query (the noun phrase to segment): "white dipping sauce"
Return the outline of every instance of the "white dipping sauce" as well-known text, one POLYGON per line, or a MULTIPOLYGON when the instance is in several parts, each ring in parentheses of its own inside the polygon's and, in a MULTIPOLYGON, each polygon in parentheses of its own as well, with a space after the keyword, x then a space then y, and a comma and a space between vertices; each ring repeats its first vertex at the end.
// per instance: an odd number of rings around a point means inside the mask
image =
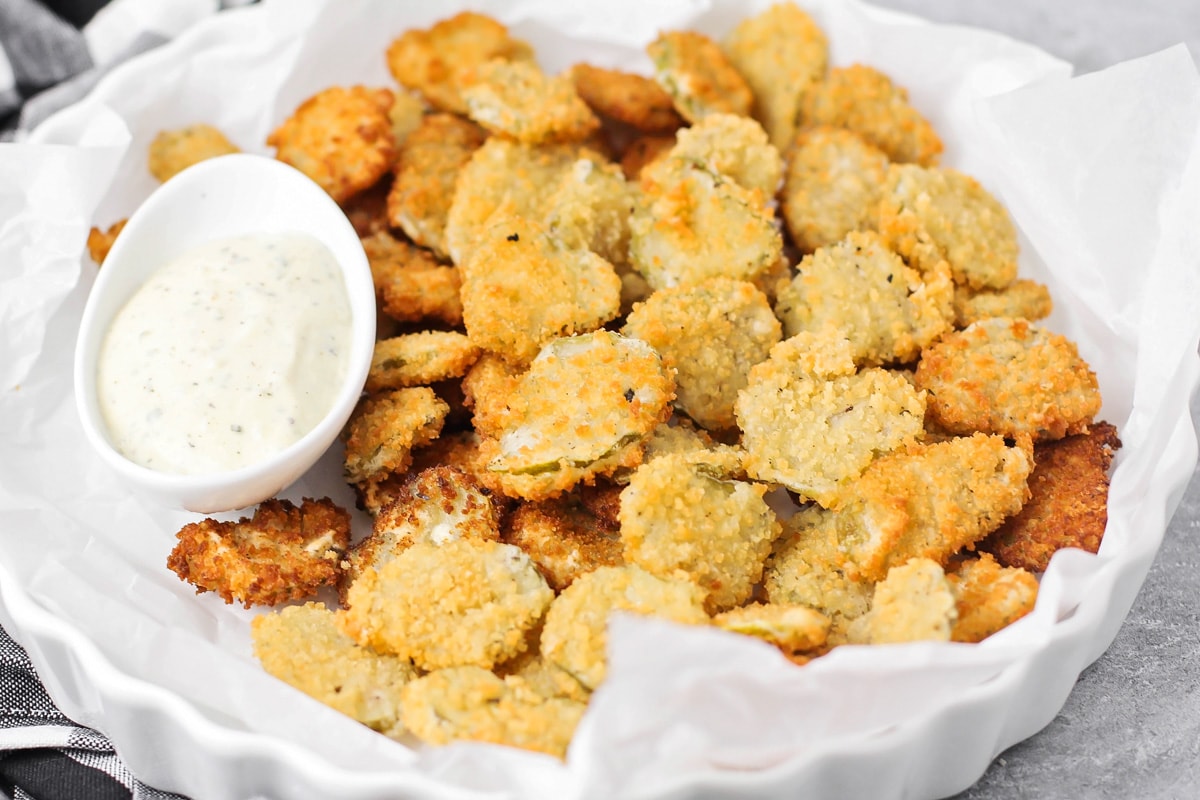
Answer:
POLYGON ((103 342, 98 360, 97 387, 99 405, 115 447, 133 462, 161 472, 191 474, 222 472, 253 464, 301 439, 329 412, 345 378, 351 339, 351 310, 339 264, 325 246, 306 233, 258 234, 214 241, 186 253, 157 270, 118 313, 103 342))

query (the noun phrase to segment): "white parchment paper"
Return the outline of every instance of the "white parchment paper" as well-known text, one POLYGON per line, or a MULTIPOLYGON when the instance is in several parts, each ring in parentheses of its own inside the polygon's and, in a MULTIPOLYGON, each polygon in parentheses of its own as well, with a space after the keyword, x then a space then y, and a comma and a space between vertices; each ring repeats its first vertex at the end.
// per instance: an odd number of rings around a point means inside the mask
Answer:
MULTIPOLYGON (((80 629, 118 669, 168 688, 231 729, 259 732, 293 743, 336 766, 373 774, 413 771, 452 787, 535 797, 651 796, 707 780, 750 780, 953 707, 964 695, 1033 663, 1063 636, 1081 637, 1090 662, 1108 646, 1140 585, 1197 457, 1187 402, 1198 383, 1197 342, 1200 337, 1200 78, 1183 46, 1076 80, 1067 65, 1033 48, 986 32, 929 25, 848 0, 801 1, 827 32, 834 64, 870 63, 904 84, 947 142, 943 163, 973 174, 1005 202, 1022 232, 1021 273, 1049 284, 1057 305, 1047 325, 1073 338, 1099 377, 1105 403, 1101 416, 1118 426, 1123 443, 1113 478, 1109 528, 1099 555, 1063 551, 1050 564, 1035 612, 980 646, 926 644, 840 650, 798 670, 764 644, 727 634, 626 617, 613 622, 610 680, 597 692, 566 762, 479 744, 415 750, 378 736, 265 676, 250 655, 247 612, 193 592, 164 567, 175 529, 196 518, 132 498, 86 449, 74 412, 70 370, 75 332, 95 269, 83 250, 88 228, 126 217, 155 186, 145 167, 146 147, 156 131, 195 122, 215 123, 246 151, 266 152, 265 137, 304 98, 333 83, 392 85, 382 53, 399 32, 452 14, 469 3, 270 2, 202 23, 174 43, 116 71, 86 101, 46 123, 28 142, 0 146, 0 562, 27 595, 80 629)), ((534 45, 545 68, 556 71, 578 60, 649 71, 642 48, 660 29, 693 28, 718 36, 768 2, 608 2, 592 4, 510 0, 484 6, 534 45)), ((287 496, 328 495, 350 503, 334 451, 287 496)), ((1054 711, 1014 708, 1011 729, 1028 735, 1054 711)), ((80 701, 78 721, 104 727, 103 703, 80 701)))

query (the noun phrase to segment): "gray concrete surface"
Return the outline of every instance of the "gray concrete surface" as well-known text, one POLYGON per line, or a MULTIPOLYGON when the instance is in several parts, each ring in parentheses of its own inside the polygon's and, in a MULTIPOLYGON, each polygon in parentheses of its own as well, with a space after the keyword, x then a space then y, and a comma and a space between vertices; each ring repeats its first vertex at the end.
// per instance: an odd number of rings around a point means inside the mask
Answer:
MULTIPOLYGON (((1044 731, 1004 752, 975 785, 954 800, 998 800, 1002 798, 1037 798, 1041 800, 1186 800, 1200 795, 1200 474, 1196 473, 1165 535, 1164 544, 1127 619, 1109 651, 1083 673, 1062 711, 1044 731)), ((876 4, 914 13, 933 20, 990 28, 1031 43, 1076 65, 1078 73, 1089 72, 1184 41, 1200 63, 1200 0, 873 0, 876 4)), ((1193 419, 1200 425, 1200 401, 1192 402, 1193 419)))

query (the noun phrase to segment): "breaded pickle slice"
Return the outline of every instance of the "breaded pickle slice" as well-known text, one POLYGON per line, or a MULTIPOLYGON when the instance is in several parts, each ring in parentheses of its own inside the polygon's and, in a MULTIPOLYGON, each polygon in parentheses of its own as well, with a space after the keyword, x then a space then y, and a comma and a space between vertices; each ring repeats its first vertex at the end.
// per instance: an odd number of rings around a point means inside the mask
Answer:
POLYGON ((951 641, 968 642, 979 642, 1031 612, 1035 606, 1039 583, 1034 575, 1022 568, 1001 566, 989 553, 983 553, 977 558, 965 559, 946 574, 956 599, 957 617, 951 632, 951 641))
POLYGON ((941 565, 929 559, 917 558, 889 570, 885 579, 875 586, 871 610, 850 625, 849 636, 851 643, 878 644, 923 641, 949 641, 957 615, 955 595, 941 565))
POLYGON ((687 120, 694 123, 713 113, 727 113, 749 116, 754 98, 750 88, 722 51, 717 43, 703 34, 692 31, 670 31, 663 33, 645 49, 655 66, 655 78, 672 98, 676 110, 687 120))
POLYGON ((669 133, 684 125, 683 120, 675 110, 671 97, 654 80, 638 74, 603 68, 585 63, 578 63, 571 68, 569 75, 580 98, 597 113, 646 133, 669 133))
POLYGON ((474 68, 462 93, 470 118, 493 133, 504 135, 529 144, 556 141, 579 141, 586 138, 599 127, 599 120, 578 95, 570 79, 564 76, 552 77, 546 75, 532 62, 495 59, 474 68))
POLYGON ((529 555, 555 592, 563 590, 582 575, 602 566, 620 566, 623 562, 619 525, 593 512, 575 493, 554 500, 521 504, 509 515, 503 540, 518 546, 529 555))
POLYGON ((385 315, 402 322, 420 322, 434 318, 451 326, 462 325, 462 306, 460 297, 461 277, 458 268, 439 264, 430 252, 398 239, 386 230, 379 230, 361 239, 370 265, 379 308, 385 315))
POLYGON ((366 386, 368 392, 397 388, 426 385, 439 381, 464 375, 479 357, 480 349, 466 335, 451 331, 421 331, 380 340, 376 342, 366 386))
POLYGON ((342 434, 345 444, 344 474, 348 482, 357 483, 378 479, 390 473, 404 471, 412 461, 412 449, 435 440, 442 429, 449 406, 427 387, 415 387, 386 391, 361 399, 342 434))
POLYGON ((955 327, 964 328, 982 319, 997 317, 1020 317, 1034 322, 1049 316, 1053 309, 1053 303, 1047 287, 1033 280, 1017 279, 1003 289, 991 290, 973 290, 966 286, 959 285, 955 287, 954 297, 955 327))
POLYGON ((150 171, 159 181, 165 181, 184 169, 204 160, 223 155, 239 152, 239 148, 232 144, 220 130, 208 124, 197 124, 181 128, 159 132, 149 146, 148 165, 150 171))
POLYGON ((826 644, 831 625, 830 619, 823 614, 804 605, 779 603, 753 603, 718 614, 713 617, 713 624, 725 630, 761 639, 777 647, 789 655, 808 653, 819 650, 826 644))
POLYGON ((779 187, 783 170, 783 161, 777 148, 771 144, 761 125, 752 118, 730 114, 720 113, 709 115, 692 126, 678 130, 675 143, 668 156, 699 165, 711 172, 728 178, 746 189, 759 191, 762 199, 771 199, 779 187))

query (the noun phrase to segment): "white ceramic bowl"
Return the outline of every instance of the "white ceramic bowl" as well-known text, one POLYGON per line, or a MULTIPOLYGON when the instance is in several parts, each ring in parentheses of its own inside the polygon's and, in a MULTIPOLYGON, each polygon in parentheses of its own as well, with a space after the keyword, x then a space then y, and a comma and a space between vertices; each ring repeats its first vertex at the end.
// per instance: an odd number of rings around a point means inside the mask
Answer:
POLYGON ((160 504, 206 514, 248 507, 277 494, 306 472, 336 439, 360 396, 371 361, 375 331, 375 295, 368 262, 356 232, 338 205, 314 182, 298 170, 267 156, 234 154, 201 162, 177 174, 153 193, 132 216, 111 249, 88 298, 78 335, 74 364, 74 380, 78 412, 86 438, 103 460, 134 490, 160 504), (318 424, 295 443, 251 465, 218 473, 187 475, 151 470, 128 459, 114 447, 98 403, 96 380, 98 353, 115 315, 152 274, 180 254, 206 242, 245 234, 302 231, 321 241, 332 252, 343 273, 352 313, 352 343, 346 376, 330 410, 318 424))

